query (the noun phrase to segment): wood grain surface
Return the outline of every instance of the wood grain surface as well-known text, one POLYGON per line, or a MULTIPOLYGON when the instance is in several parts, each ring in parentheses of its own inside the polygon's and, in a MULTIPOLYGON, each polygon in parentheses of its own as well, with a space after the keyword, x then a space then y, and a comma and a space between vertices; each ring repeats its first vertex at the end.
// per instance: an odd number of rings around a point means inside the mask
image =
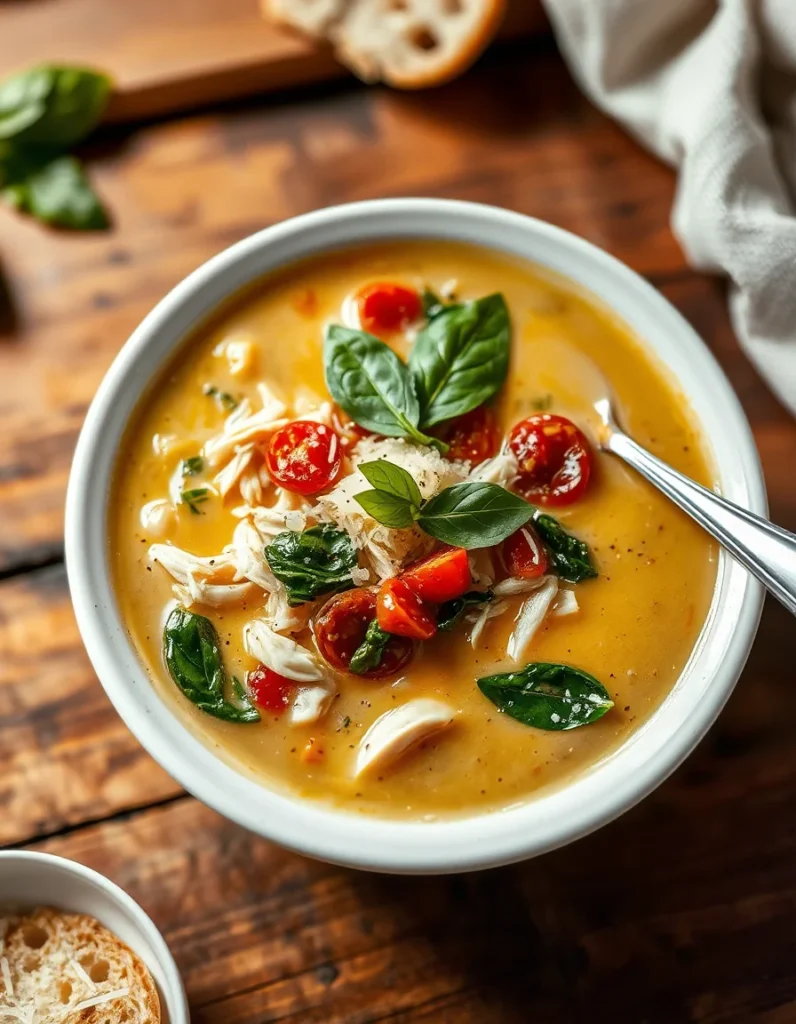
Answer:
POLYGON ((91 672, 72 618, 62 563, 62 505, 71 452, 88 403, 112 358, 141 316, 185 273, 231 241, 291 214, 341 201, 382 195, 425 194, 489 201, 560 223, 606 248, 650 279, 692 322, 726 369, 751 420, 765 469, 773 517, 796 529, 796 493, 792 480, 796 428, 741 354, 728 325, 723 284, 689 271, 666 224, 674 178, 582 99, 551 46, 505 48, 458 83, 418 98, 346 85, 132 129, 108 129, 86 154, 94 180, 117 218, 111 233, 88 237, 58 235, 0 211, 0 424, 0 844, 49 850, 95 867, 125 887, 149 911, 175 952, 198 1024, 371 1024, 548 1024, 587 1022, 782 1024, 795 1021, 796 806, 796 631, 788 614, 768 604, 749 664, 721 719, 685 765, 638 808, 583 841, 525 864, 481 874, 423 879, 370 876, 306 860, 246 833, 182 793, 127 733, 91 672))
MULTIPOLYGON (((114 92, 107 116, 112 122, 140 119, 210 103, 345 77, 351 74, 334 59, 329 48, 262 17, 259 0, 11 0, 0 0, 0 77, 42 61, 83 64, 104 69, 114 78, 114 92)), ((539 0, 512 0, 499 34, 504 39, 527 35, 547 26, 539 0)))

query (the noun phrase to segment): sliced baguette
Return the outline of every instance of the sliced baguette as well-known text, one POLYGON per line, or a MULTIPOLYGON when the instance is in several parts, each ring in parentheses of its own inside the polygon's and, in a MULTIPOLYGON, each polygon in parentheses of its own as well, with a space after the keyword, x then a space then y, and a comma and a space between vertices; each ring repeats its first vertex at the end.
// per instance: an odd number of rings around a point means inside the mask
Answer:
POLYGON ((29 912, 0 916, 0 935, 2 942, 0 957, 0 1021, 15 1020, 37 1024, 160 1024, 161 1016, 159 998, 152 978, 146 966, 120 939, 90 916, 64 912, 44 907, 29 912))
POLYGON ((265 10, 278 19, 333 43, 338 58, 367 82, 383 81, 402 89, 414 89, 441 84, 465 70, 491 41, 505 12, 506 0, 263 0, 265 10))

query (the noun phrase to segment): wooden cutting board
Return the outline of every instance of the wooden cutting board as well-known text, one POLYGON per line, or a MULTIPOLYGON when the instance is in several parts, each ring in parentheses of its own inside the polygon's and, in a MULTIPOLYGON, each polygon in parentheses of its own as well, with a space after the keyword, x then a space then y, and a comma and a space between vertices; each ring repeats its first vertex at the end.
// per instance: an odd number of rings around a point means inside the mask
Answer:
MULTIPOLYGON (((86 64, 107 69, 113 76, 117 86, 108 117, 113 120, 136 119, 223 100, 337 78, 348 73, 335 62, 329 50, 290 31, 268 23, 261 17, 257 0, 5 0, 0 0, 0 80, 9 73, 43 61, 86 64)), ((538 0, 515 0, 501 32, 504 37, 514 37, 540 30, 546 25, 538 0)))

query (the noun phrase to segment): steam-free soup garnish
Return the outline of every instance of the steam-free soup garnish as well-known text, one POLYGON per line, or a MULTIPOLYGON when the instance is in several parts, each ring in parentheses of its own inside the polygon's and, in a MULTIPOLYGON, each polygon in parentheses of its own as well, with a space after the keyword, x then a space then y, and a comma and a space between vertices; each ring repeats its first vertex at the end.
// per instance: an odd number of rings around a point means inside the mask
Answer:
POLYGON ((712 483, 702 444, 672 383, 621 323, 573 285, 528 264, 464 245, 403 241, 341 251, 303 262, 265 279, 223 309, 189 340, 142 403, 119 456, 111 515, 117 593, 132 640, 165 700, 222 758, 276 788, 357 810, 421 818, 474 812, 516 803, 597 763, 643 721, 676 683, 705 619, 715 579, 715 551, 700 530, 635 475, 596 450, 594 402, 604 378, 634 436, 690 476, 712 483))

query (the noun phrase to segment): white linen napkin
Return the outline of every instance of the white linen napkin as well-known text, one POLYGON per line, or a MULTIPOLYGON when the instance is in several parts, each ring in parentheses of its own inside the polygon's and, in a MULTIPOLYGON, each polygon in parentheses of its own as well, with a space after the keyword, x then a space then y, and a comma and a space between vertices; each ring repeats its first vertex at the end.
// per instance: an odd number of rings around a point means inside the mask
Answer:
POLYGON ((618 119, 648 147, 680 170, 671 224, 691 264, 699 269, 724 272, 730 279, 730 313, 741 344, 780 399, 796 414, 796 0, 544 0, 563 52, 581 86, 599 107, 618 119))

